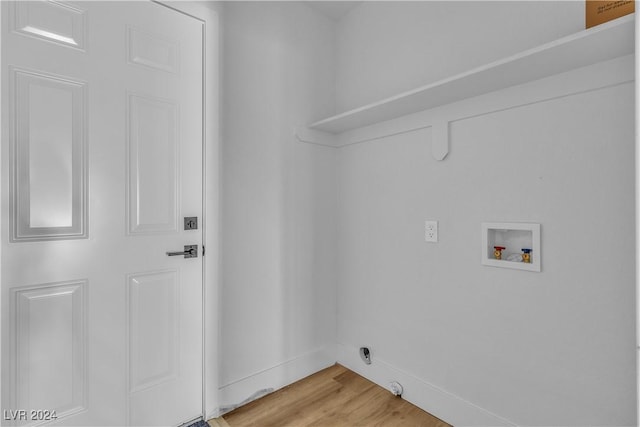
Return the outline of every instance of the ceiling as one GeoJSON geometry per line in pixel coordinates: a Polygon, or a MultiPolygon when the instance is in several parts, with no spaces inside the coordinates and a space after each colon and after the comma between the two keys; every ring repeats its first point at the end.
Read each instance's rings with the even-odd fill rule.
{"type": "Polygon", "coordinates": [[[306,2],[308,5],[334,20],[340,20],[344,16],[352,9],[363,2],[361,1],[350,1],[346,0],[344,1],[308,1],[306,2]]]}

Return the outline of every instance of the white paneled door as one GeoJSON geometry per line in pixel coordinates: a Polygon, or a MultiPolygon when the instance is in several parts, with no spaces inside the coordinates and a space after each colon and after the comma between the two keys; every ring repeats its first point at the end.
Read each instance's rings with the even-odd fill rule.
{"type": "Polygon", "coordinates": [[[51,1],[2,1],[2,425],[179,425],[202,415],[202,277],[203,25],[200,21],[150,1],[75,2],[51,1]],[[170,255],[166,252],[185,252],[185,245],[197,245],[197,256],[170,255]],[[186,221],[186,217],[197,218],[198,228],[186,230],[186,221]]]}

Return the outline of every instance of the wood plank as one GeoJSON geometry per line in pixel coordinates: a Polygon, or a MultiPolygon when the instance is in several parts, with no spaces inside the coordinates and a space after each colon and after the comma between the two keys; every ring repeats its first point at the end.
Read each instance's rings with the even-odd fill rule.
{"type": "Polygon", "coordinates": [[[286,387],[232,411],[223,417],[230,427],[288,427],[340,427],[367,426],[401,427],[409,425],[419,427],[451,427],[451,426],[401,398],[393,396],[390,392],[340,365],[336,364],[286,387]]]}

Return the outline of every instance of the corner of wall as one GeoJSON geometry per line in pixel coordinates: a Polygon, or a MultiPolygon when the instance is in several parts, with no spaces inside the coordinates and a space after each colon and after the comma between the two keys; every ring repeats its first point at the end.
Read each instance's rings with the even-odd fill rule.
{"type": "Polygon", "coordinates": [[[220,406],[207,413],[207,417],[217,417],[251,401],[277,390],[328,367],[335,363],[335,348],[332,343],[276,365],[220,387],[219,392],[220,406]]]}
{"type": "Polygon", "coordinates": [[[476,426],[513,427],[517,424],[491,412],[437,386],[415,376],[387,362],[376,357],[375,353],[372,354],[372,363],[368,365],[363,364],[359,357],[359,349],[348,345],[337,343],[336,348],[337,362],[342,365],[381,386],[387,389],[390,382],[397,381],[402,384],[404,391],[402,397],[406,400],[448,423],[457,426],[476,426]]]}

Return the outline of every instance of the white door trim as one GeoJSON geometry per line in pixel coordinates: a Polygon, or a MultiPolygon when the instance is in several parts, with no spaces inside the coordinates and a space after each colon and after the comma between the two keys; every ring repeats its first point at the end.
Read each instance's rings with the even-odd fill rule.
{"type": "MultiPolygon", "coordinates": [[[[5,29],[5,24],[4,23],[5,17],[3,14],[1,6],[0,9],[0,82],[2,82],[5,63],[4,52],[1,48],[1,39],[5,29]]],[[[5,104],[5,100],[0,98],[0,129],[6,129],[8,123],[4,123],[2,111],[5,104]]],[[[2,324],[1,308],[3,307],[2,292],[0,292],[0,337],[5,325],[2,324]]],[[[2,355],[4,350],[2,347],[2,339],[0,339],[0,370],[3,365],[2,355]]],[[[4,384],[0,384],[0,402],[3,402],[3,393],[5,388],[4,384]]],[[[8,184],[4,182],[4,175],[0,174],[0,185],[4,186],[8,184]]],[[[0,135],[0,141],[4,143],[5,134],[3,131],[0,135]]],[[[2,165],[3,160],[2,155],[2,151],[0,148],[0,165],[2,165]]],[[[5,218],[0,215],[0,221],[9,221],[9,218],[5,218]]],[[[2,268],[2,263],[0,262],[0,279],[3,273],[2,268]]],[[[2,245],[0,245],[0,260],[2,259],[2,245]]],[[[4,190],[0,187],[0,193],[4,190]]]]}

